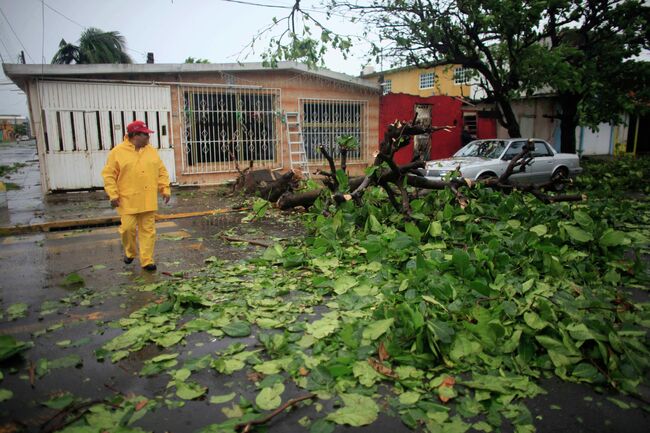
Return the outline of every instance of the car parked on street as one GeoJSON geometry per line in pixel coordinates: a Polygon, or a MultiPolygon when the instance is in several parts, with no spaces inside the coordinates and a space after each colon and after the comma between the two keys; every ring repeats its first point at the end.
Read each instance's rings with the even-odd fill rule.
{"type": "MultiPolygon", "coordinates": [[[[425,177],[438,180],[445,178],[448,173],[459,170],[462,177],[474,180],[481,180],[493,177],[498,177],[503,174],[512,158],[519,154],[530,139],[513,138],[511,139],[486,139],[472,141],[455,153],[453,157],[439,160],[428,161],[425,166],[424,173],[425,177]]],[[[582,172],[579,162],[579,158],[576,154],[557,153],[546,141],[539,139],[531,139],[534,146],[532,153],[533,159],[522,173],[516,170],[509,179],[519,183],[532,183],[539,184],[548,182],[552,179],[572,177],[582,172]]]]}

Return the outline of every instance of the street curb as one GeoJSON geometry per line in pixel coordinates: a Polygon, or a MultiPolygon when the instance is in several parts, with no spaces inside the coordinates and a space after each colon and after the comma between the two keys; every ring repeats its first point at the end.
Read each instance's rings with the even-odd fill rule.
{"type": "MultiPolygon", "coordinates": [[[[11,236],[25,234],[54,231],[70,230],[79,228],[105,226],[118,224],[120,221],[120,216],[109,216],[83,219],[52,221],[27,225],[20,225],[5,227],[0,227],[0,236],[11,236]]],[[[250,210],[250,208],[236,208],[232,209],[227,208],[223,209],[216,209],[212,210],[183,213],[169,214],[156,214],[156,221],[164,221],[168,220],[188,218],[221,214],[234,213],[250,210]]]]}

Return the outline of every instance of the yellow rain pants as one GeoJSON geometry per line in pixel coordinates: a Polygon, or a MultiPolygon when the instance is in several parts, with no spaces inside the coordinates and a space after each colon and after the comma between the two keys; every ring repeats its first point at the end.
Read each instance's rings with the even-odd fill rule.
{"type": "Polygon", "coordinates": [[[153,259],[155,240],[155,214],[158,208],[158,193],[165,195],[170,195],[169,175],[155,148],[148,144],[139,150],[127,139],[111,150],[105,167],[102,172],[106,192],[111,200],[119,198],[120,204],[117,210],[121,218],[121,225],[119,231],[126,256],[132,258],[136,257],[136,231],[140,247],[140,263],[142,267],[155,263],[153,259]]]}

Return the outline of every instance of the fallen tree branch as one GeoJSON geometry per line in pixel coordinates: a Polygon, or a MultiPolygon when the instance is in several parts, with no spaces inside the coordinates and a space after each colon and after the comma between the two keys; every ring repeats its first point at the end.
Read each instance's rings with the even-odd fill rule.
{"type": "Polygon", "coordinates": [[[239,238],[222,235],[218,236],[226,241],[233,242],[238,242],[247,243],[258,246],[265,247],[270,247],[271,245],[267,243],[255,240],[252,240],[243,238],[239,238]]]}
{"type": "MultiPolygon", "coordinates": [[[[477,181],[461,178],[453,178],[449,180],[424,178],[421,168],[425,165],[424,161],[416,160],[399,167],[394,160],[395,152],[409,144],[411,136],[432,132],[446,127],[425,127],[415,124],[416,117],[411,123],[404,123],[397,121],[389,125],[375,157],[374,168],[371,174],[363,177],[350,179],[349,186],[350,193],[340,190],[334,160],[325,147],[321,145],[320,149],[330,168],[330,172],[320,171],[325,177],[324,183],[331,194],[324,196],[326,205],[333,203],[340,204],[350,200],[360,205],[364,193],[370,186],[379,186],[386,192],[388,200],[395,209],[407,216],[410,214],[410,199],[406,186],[422,190],[437,190],[450,189],[453,193],[456,201],[463,209],[469,205],[469,200],[462,191],[482,185],[507,194],[515,190],[531,194],[546,204],[564,201],[584,201],[586,196],[575,194],[552,195],[542,191],[555,189],[566,180],[556,180],[540,185],[521,185],[509,179],[513,174],[525,172],[533,160],[534,143],[531,139],[522,147],[521,151],[512,158],[502,176],[477,181]],[[397,198],[398,191],[401,199],[397,198]]],[[[283,210],[298,206],[309,208],[320,196],[320,191],[309,191],[302,193],[289,193],[282,195],[277,204],[283,210]]]]}
{"type": "Polygon", "coordinates": [[[276,409],[272,412],[261,418],[245,423],[237,424],[235,427],[235,431],[239,432],[246,433],[250,432],[256,425],[261,425],[265,424],[272,419],[284,411],[288,408],[293,406],[302,401],[316,398],[316,394],[313,393],[308,395],[289,400],[284,404],[276,409]]]}
{"type": "Polygon", "coordinates": [[[98,404],[105,404],[114,408],[119,408],[119,406],[106,401],[107,400],[92,400],[87,402],[72,405],[62,409],[42,424],[40,430],[44,433],[51,433],[60,430],[69,425],[72,424],[84,416],[91,407],[98,404]],[[76,413],[75,416],[67,420],[66,417],[76,413]],[[54,423],[54,422],[58,418],[58,422],[54,423]]]}

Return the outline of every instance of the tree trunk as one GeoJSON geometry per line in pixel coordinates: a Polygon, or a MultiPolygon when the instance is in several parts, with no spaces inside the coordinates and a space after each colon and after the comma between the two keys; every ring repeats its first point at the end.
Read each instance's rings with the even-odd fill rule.
{"type": "Polygon", "coordinates": [[[288,191],[291,191],[296,183],[294,171],[289,171],[274,181],[259,185],[257,189],[257,195],[262,198],[271,202],[276,202],[282,195],[288,191]]]}
{"type": "Polygon", "coordinates": [[[561,108],[561,113],[560,117],[561,121],[561,151],[564,153],[576,153],[576,141],[575,132],[578,125],[578,105],[579,99],[578,95],[571,93],[565,93],[560,95],[559,99],[561,108]]]}
{"type": "Polygon", "coordinates": [[[497,96],[496,100],[499,111],[501,112],[502,124],[507,130],[510,138],[516,138],[521,137],[520,127],[513,109],[510,101],[505,97],[501,97],[497,96]]]}

